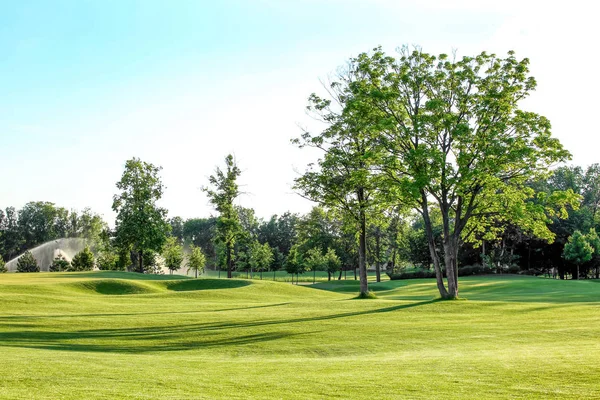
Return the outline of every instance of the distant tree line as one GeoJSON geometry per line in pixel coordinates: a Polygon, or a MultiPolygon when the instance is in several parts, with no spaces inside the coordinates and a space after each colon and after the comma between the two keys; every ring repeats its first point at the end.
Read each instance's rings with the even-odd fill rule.
{"type": "Polygon", "coordinates": [[[14,207],[9,207],[0,210],[0,255],[4,261],[8,261],[26,251],[46,242],[60,238],[77,237],[88,239],[92,243],[98,242],[103,234],[106,234],[108,227],[102,217],[89,209],[85,209],[81,212],[70,210],[57,206],[53,203],[40,201],[36,202],[30,202],[18,210],[14,207]]]}

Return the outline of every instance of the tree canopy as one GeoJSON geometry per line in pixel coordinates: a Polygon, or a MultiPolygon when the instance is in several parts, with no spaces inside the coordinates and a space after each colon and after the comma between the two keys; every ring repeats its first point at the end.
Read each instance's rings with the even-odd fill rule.
{"type": "Polygon", "coordinates": [[[117,213],[115,233],[117,243],[120,247],[128,249],[137,253],[138,266],[137,272],[144,273],[144,253],[149,251],[160,252],[170,230],[170,226],[166,220],[167,210],[158,206],[156,202],[162,197],[164,188],[159,175],[161,168],[136,158],[126,161],[125,170],[121,179],[116,185],[120,192],[113,197],[113,210],[117,213]]]}

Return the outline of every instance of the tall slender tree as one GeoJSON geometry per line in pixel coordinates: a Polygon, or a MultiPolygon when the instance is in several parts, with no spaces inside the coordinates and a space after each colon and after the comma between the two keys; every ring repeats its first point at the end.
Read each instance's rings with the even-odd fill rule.
{"type": "Polygon", "coordinates": [[[241,172],[235,161],[233,156],[230,154],[225,157],[225,172],[217,167],[214,175],[209,176],[209,182],[212,188],[207,187],[203,187],[203,190],[207,195],[211,203],[219,214],[217,221],[217,235],[216,240],[225,247],[225,261],[227,269],[228,278],[232,278],[235,242],[240,230],[240,222],[238,213],[233,203],[240,193],[237,180],[241,172]]]}
{"type": "Polygon", "coordinates": [[[323,152],[315,167],[308,170],[295,181],[295,188],[305,197],[337,212],[354,222],[358,238],[360,289],[360,296],[369,296],[366,259],[367,243],[367,225],[369,218],[376,214],[375,208],[380,205],[377,196],[376,176],[374,172],[378,156],[378,145],[374,138],[373,114],[369,107],[364,107],[362,103],[353,101],[352,85],[363,77],[355,62],[351,61],[346,69],[338,74],[337,78],[327,87],[329,98],[323,98],[313,93],[309,98],[308,111],[325,124],[325,128],[316,135],[306,130],[301,137],[292,141],[301,148],[306,146],[319,149],[323,152]]]}

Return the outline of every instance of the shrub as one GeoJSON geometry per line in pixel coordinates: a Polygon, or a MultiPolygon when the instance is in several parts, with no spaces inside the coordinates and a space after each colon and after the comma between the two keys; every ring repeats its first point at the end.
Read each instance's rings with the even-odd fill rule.
{"type": "Polygon", "coordinates": [[[404,272],[396,274],[388,274],[391,280],[413,279],[434,278],[435,278],[435,271],[418,270],[420,271],[408,272],[404,272]]]}
{"type": "Polygon", "coordinates": [[[496,270],[487,266],[484,266],[477,264],[474,265],[470,266],[459,267],[458,271],[458,275],[461,276],[479,275],[490,274],[494,274],[496,270]]]}
{"type": "Polygon", "coordinates": [[[512,264],[514,265],[510,265],[507,270],[507,273],[512,274],[518,274],[520,271],[520,267],[517,265],[516,265],[512,264]]]}
{"type": "Polygon", "coordinates": [[[2,257],[0,255],[0,273],[6,273],[8,271],[5,265],[5,263],[2,257]]]}
{"type": "Polygon", "coordinates": [[[52,272],[66,271],[70,269],[70,264],[65,258],[65,257],[60,254],[54,258],[52,265],[49,267],[49,271],[52,272]]]}
{"type": "Polygon", "coordinates": [[[102,251],[98,256],[96,262],[99,270],[117,270],[118,256],[108,251],[102,251]]]}
{"type": "Polygon", "coordinates": [[[71,266],[70,271],[90,271],[93,269],[95,261],[92,253],[88,247],[85,247],[82,251],[76,254],[73,258],[71,262],[71,266]]]}
{"type": "Polygon", "coordinates": [[[30,272],[41,272],[38,264],[32,253],[30,251],[26,251],[17,261],[17,272],[27,273],[30,272]]]}
{"type": "Polygon", "coordinates": [[[541,272],[535,269],[526,269],[521,271],[520,270],[519,274],[526,275],[531,275],[535,276],[543,274],[541,272]]]}

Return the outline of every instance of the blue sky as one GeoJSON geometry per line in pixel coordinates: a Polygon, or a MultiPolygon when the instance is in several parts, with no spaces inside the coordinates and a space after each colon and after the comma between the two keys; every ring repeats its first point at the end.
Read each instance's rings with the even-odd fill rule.
{"type": "Polygon", "coordinates": [[[125,160],[135,156],[162,166],[167,189],[163,202],[172,215],[187,217],[208,215],[211,210],[199,188],[227,153],[234,152],[244,172],[241,179],[246,193],[239,204],[254,208],[261,217],[290,210],[305,212],[311,205],[291,192],[291,182],[315,154],[295,149],[288,140],[300,134],[297,124],[309,123],[304,113],[307,95],[321,89],[319,79],[324,79],[348,58],[379,45],[391,52],[401,44],[418,44],[431,53],[457,50],[466,56],[483,50],[504,53],[511,49],[532,60],[532,71],[540,83],[538,91],[527,103],[529,108],[550,117],[557,135],[574,154],[576,163],[585,165],[598,160],[589,145],[595,138],[595,103],[586,101],[588,94],[599,89],[595,73],[595,38],[600,36],[587,2],[548,2],[543,9],[528,1],[485,2],[432,0],[423,5],[412,2],[378,0],[218,1],[21,1],[0,1],[0,184],[0,207],[23,205],[26,201],[47,200],[69,208],[91,207],[112,222],[111,200],[125,160]]]}

